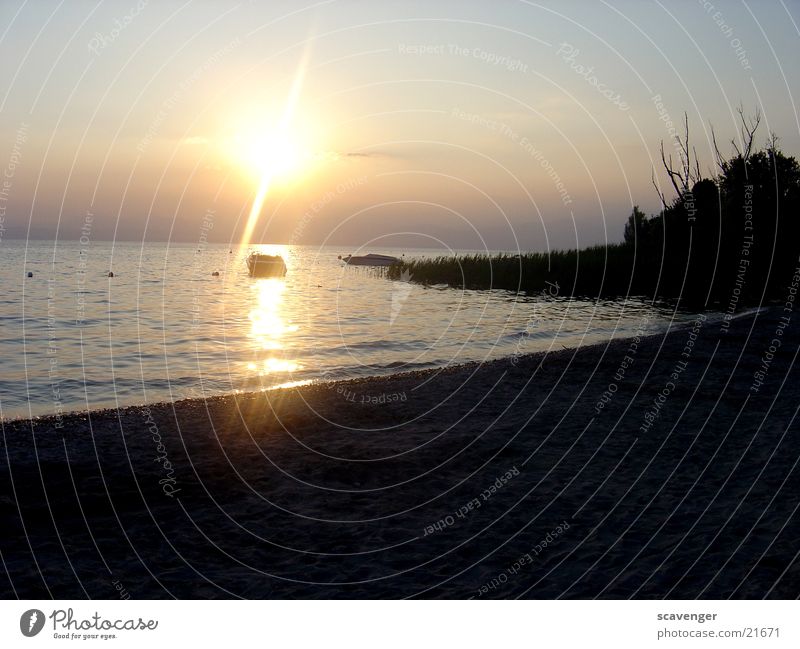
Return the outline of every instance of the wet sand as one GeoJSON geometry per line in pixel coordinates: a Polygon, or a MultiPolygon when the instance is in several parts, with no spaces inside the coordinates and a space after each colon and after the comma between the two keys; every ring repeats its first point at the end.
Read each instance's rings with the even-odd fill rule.
{"type": "Polygon", "coordinates": [[[4,423],[0,456],[1,592],[3,597],[358,598],[597,598],[794,598],[800,594],[798,484],[800,378],[795,359],[800,343],[800,318],[773,308],[732,321],[727,331],[711,320],[651,337],[431,371],[225,397],[4,423]]]}

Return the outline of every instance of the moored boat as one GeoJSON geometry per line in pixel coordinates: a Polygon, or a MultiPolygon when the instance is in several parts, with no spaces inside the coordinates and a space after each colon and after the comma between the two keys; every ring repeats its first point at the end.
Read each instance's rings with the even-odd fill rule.
{"type": "Polygon", "coordinates": [[[357,256],[349,255],[345,257],[338,257],[348,265],[361,266],[390,266],[401,263],[401,259],[393,256],[370,253],[362,256],[357,256]]]}
{"type": "Polygon", "coordinates": [[[254,252],[247,257],[246,261],[249,273],[252,277],[281,277],[285,276],[287,269],[283,258],[277,255],[270,255],[254,252]]]}

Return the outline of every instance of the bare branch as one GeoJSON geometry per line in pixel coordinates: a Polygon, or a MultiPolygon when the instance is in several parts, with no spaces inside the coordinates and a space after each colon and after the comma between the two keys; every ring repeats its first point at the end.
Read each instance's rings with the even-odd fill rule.
{"type": "Polygon", "coordinates": [[[739,147],[734,139],[731,140],[732,145],[737,157],[743,157],[742,151],[739,148],[739,147]]]}
{"type": "MultiPolygon", "coordinates": [[[[684,135],[674,135],[674,144],[680,159],[679,166],[674,165],[672,156],[667,157],[664,148],[664,141],[661,142],[661,157],[663,166],[678,197],[681,198],[688,193],[695,184],[703,179],[703,176],[696,149],[690,142],[690,135],[688,113],[684,112],[684,135]]],[[[717,152],[718,164],[722,165],[723,159],[715,143],[715,147],[717,152]]],[[[663,203],[663,194],[659,193],[663,203]]]]}
{"type": "Polygon", "coordinates": [[[681,146],[684,156],[683,162],[684,168],[683,181],[684,189],[688,191],[688,186],[690,178],[691,158],[689,151],[689,130],[688,115],[686,111],[684,113],[685,137],[685,143],[681,146]]]}
{"type": "Polygon", "coordinates": [[[674,170],[671,155],[669,157],[669,161],[667,161],[664,149],[664,145],[662,140],[661,145],[661,155],[662,163],[678,196],[682,195],[681,188],[678,183],[682,185],[684,184],[683,179],[680,172],[674,170]]]}
{"type": "Polygon", "coordinates": [[[741,105],[737,110],[742,124],[741,129],[743,151],[736,151],[741,155],[745,161],[749,158],[753,147],[755,133],[760,124],[762,115],[759,108],[753,117],[746,118],[744,114],[744,110],[741,105]]]}
{"type": "Polygon", "coordinates": [[[695,160],[694,183],[696,183],[702,180],[702,174],[699,163],[699,159],[697,155],[696,149],[697,148],[693,147],[693,151],[695,160]]]}
{"type": "Polygon", "coordinates": [[[775,132],[771,132],[767,142],[767,150],[774,154],[774,153],[778,151],[779,147],[779,138],[775,132]]]}
{"type": "Polygon", "coordinates": [[[727,164],[725,159],[721,153],[718,146],[716,138],[715,131],[713,125],[711,127],[712,139],[713,145],[718,166],[721,172],[725,172],[727,168],[727,164]]]}
{"type": "Polygon", "coordinates": [[[657,184],[655,174],[654,168],[651,172],[651,181],[660,200],[664,209],[668,208],[664,195],[659,188],[657,184]]]}

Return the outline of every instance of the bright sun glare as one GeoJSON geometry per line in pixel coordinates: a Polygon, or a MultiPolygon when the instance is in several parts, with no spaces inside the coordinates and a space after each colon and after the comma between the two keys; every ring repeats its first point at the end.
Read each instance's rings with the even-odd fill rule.
{"type": "Polygon", "coordinates": [[[290,132],[270,132],[247,136],[243,135],[235,137],[236,156],[249,172],[259,179],[267,176],[273,181],[287,181],[295,179],[301,175],[311,158],[310,153],[298,137],[290,132]]]}
{"type": "Polygon", "coordinates": [[[282,118],[272,135],[266,139],[255,137],[256,163],[265,167],[261,171],[261,178],[251,208],[241,242],[245,245],[249,243],[264,203],[274,180],[279,177],[281,170],[286,173],[303,158],[302,149],[294,143],[289,135],[300,91],[303,83],[309,51],[307,50],[297,69],[290,91],[285,103],[282,118]]]}

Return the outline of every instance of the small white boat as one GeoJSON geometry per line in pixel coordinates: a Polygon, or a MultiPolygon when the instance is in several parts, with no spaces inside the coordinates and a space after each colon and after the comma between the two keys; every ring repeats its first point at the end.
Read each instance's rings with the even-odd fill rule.
{"type": "Polygon", "coordinates": [[[349,255],[345,257],[338,257],[348,265],[361,266],[390,266],[401,263],[402,259],[392,256],[371,253],[363,256],[357,256],[349,255]]]}
{"type": "Polygon", "coordinates": [[[270,255],[254,252],[247,257],[246,261],[250,276],[255,277],[282,277],[286,275],[287,269],[284,260],[279,255],[270,255]]]}

